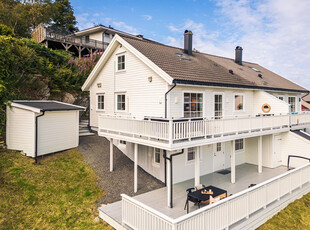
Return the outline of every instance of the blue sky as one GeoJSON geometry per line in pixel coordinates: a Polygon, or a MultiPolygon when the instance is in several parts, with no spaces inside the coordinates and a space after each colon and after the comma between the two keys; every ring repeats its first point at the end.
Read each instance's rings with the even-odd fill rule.
{"type": "Polygon", "coordinates": [[[182,47],[184,29],[190,29],[194,32],[193,47],[202,52],[229,57],[234,57],[234,49],[238,44],[244,48],[244,60],[255,62],[305,87],[310,89],[310,4],[309,0],[237,0],[208,0],[202,1],[198,0],[160,1],[127,1],[119,0],[101,1],[90,0],[86,1],[78,0],[71,0],[78,23],[80,29],[88,28],[96,24],[110,25],[117,29],[136,34],[141,34],[148,38],[170,45],[182,47]]]}

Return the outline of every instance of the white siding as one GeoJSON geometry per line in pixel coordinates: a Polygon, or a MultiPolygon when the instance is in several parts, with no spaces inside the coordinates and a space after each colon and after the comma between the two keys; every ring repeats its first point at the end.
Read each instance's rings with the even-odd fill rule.
{"type": "MultiPolygon", "coordinates": [[[[282,154],[282,164],[285,165],[287,164],[288,156],[289,155],[295,155],[310,158],[310,141],[298,135],[291,132],[287,132],[287,133],[282,134],[282,142],[281,146],[282,154]]],[[[309,162],[306,160],[295,158],[291,158],[290,168],[291,167],[298,167],[304,164],[305,164],[309,162]]]]}
{"type": "Polygon", "coordinates": [[[8,149],[17,150],[22,151],[29,156],[34,156],[35,130],[35,117],[33,112],[31,111],[13,107],[9,108],[7,105],[7,111],[6,138],[6,142],[8,149]]]}
{"type": "Polygon", "coordinates": [[[149,116],[164,117],[164,111],[165,107],[164,102],[164,96],[167,89],[167,83],[159,76],[131,53],[123,48],[117,48],[113,53],[90,88],[91,106],[90,115],[92,127],[98,127],[98,115],[105,113],[108,114],[117,114],[142,118],[145,116],[149,116]],[[119,92],[126,94],[126,112],[115,112],[115,94],[119,92]],[[124,52],[126,56],[126,70],[121,72],[115,72],[116,54],[121,52],[124,52]],[[96,106],[97,99],[96,95],[99,93],[104,93],[105,97],[105,111],[103,112],[96,111],[96,106]],[[152,76],[152,83],[147,79],[152,76]],[[101,88],[98,88],[97,83],[101,83],[101,88]]]}
{"type": "Polygon", "coordinates": [[[95,33],[89,34],[89,38],[92,39],[100,41],[102,41],[102,34],[104,33],[100,32],[95,33]]]}
{"type": "Polygon", "coordinates": [[[41,155],[55,152],[76,147],[78,146],[79,130],[79,126],[78,124],[79,120],[78,111],[54,111],[50,112],[46,112],[44,116],[38,118],[38,156],[41,155]]]}
{"type": "Polygon", "coordinates": [[[254,108],[254,114],[285,114],[289,113],[289,105],[284,101],[283,101],[268,93],[263,91],[255,91],[254,96],[254,103],[255,101],[254,108]],[[269,104],[271,108],[270,112],[268,113],[264,113],[262,110],[262,106],[265,104],[269,104]]]}
{"type": "Polygon", "coordinates": [[[203,116],[208,118],[214,116],[214,94],[223,94],[223,117],[230,117],[236,116],[253,115],[253,103],[254,105],[253,96],[253,90],[232,89],[220,88],[203,87],[187,86],[176,86],[169,94],[170,112],[170,116],[176,118],[183,117],[183,98],[185,92],[192,92],[203,93],[203,116]],[[244,95],[244,111],[234,111],[234,94],[240,94],[244,95]]]}
{"type": "Polygon", "coordinates": [[[268,92],[271,94],[277,97],[282,96],[284,100],[284,101],[288,103],[288,97],[292,96],[295,97],[296,97],[296,109],[297,111],[295,112],[301,112],[302,110],[301,99],[302,95],[299,93],[288,93],[284,92],[286,93],[280,92],[268,92]]]}

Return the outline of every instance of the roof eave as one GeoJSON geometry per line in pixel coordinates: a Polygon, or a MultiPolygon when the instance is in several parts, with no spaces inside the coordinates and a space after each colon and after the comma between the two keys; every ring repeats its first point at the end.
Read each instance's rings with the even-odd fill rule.
{"type": "Polygon", "coordinates": [[[215,86],[222,87],[238,88],[257,89],[265,90],[282,91],[292,92],[305,93],[309,93],[309,91],[305,90],[299,90],[278,88],[270,87],[257,86],[241,85],[235,84],[219,83],[209,82],[193,81],[185,80],[175,79],[172,81],[178,84],[195,85],[215,86]]]}

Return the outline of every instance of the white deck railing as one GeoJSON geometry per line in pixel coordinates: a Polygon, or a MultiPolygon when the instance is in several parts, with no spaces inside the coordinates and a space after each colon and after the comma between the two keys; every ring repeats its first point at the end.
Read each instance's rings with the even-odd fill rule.
{"type": "Polygon", "coordinates": [[[245,218],[247,218],[253,213],[261,209],[266,207],[273,202],[288,194],[292,193],[292,191],[302,186],[310,181],[310,164],[307,164],[301,167],[291,170],[281,175],[266,181],[251,188],[247,189],[215,203],[199,209],[176,219],[171,218],[126,195],[122,195],[122,222],[132,228],[137,230],[148,229],[179,230],[197,230],[201,229],[208,230],[224,229],[237,222],[245,218]]]}
{"type": "Polygon", "coordinates": [[[164,143],[171,146],[176,143],[187,141],[195,140],[204,138],[208,139],[221,136],[224,137],[249,133],[253,136],[264,135],[266,132],[275,130],[277,131],[283,129],[288,130],[290,125],[297,126],[301,124],[310,124],[310,113],[301,113],[303,114],[289,115],[259,116],[252,116],[217,119],[196,118],[190,119],[158,119],[152,118],[145,120],[141,120],[130,117],[126,117],[111,115],[103,115],[99,116],[99,135],[115,135],[119,138],[131,137],[127,141],[132,141],[140,139],[144,141],[151,140],[158,143],[164,143]]]}

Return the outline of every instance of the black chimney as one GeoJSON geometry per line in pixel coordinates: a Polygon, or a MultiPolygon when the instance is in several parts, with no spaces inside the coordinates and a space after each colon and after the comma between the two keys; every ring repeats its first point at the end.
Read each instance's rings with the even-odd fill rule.
{"type": "Polygon", "coordinates": [[[193,35],[192,31],[188,30],[185,30],[184,35],[184,52],[188,54],[188,55],[192,55],[192,35],[193,35]]]}
{"type": "Polygon", "coordinates": [[[243,50],[241,46],[237,46],[235,50],[235,63],[240,64],[238,65],[242,65],[242,52],[243,50]]]}

